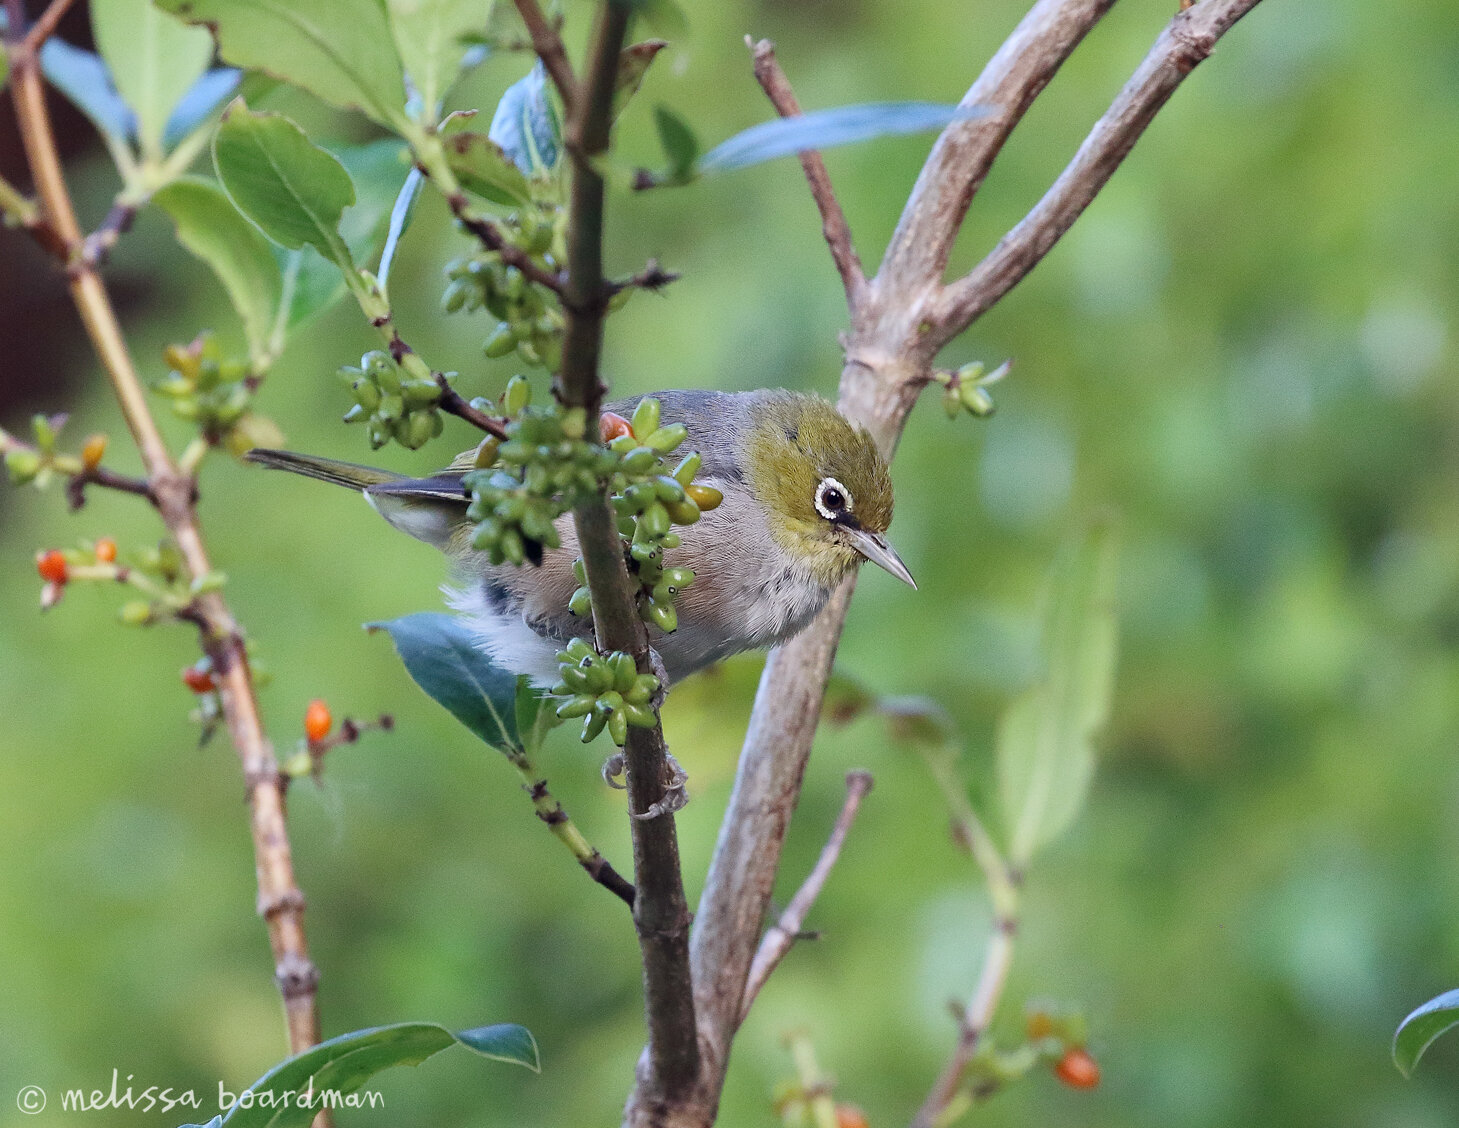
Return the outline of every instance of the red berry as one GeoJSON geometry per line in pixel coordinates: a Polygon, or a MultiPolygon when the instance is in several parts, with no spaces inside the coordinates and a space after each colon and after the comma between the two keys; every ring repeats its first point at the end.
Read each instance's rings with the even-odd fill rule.
{"type": "Polygon", "coordinates": [[[1055,1066],[1055,1074],[1064,1084],[1077,1089],[1094,1089],[1100,1082],[1100,1069],[1093,1057],[1083,1048],[1069,1048],[1055,1066]]]}
{"type": "Polygon", "coordinates": [[[37,570],[41,578],[51,583],[60,584],[66,583],[68,579],[68,566],[64,554],[59,550],[52,549],[36,556],[37,570]]]}
{"type": "Polygon", "coordinates": [[[96,540],[94,547],[95,555],[99,563],[114,563],[117,556],[117,546],[115,541],[107,536],[96,540]]]}
{"type": "Polygon", "coordinates": [[[208,670],[201,669],[196,666],[188,666],[181,671],[181,679],[188,688],[196,694],[203,694],[212,691],[217,687],[212,675],[208,670]]]}
{"type": "Polygon", "coordinates": [[[306,710],[304,721],[305,734],[309,741],[316,743],[323,740],[329,733],[332,727],[332,715],[326,703],[320,699],[316,699],[310,702],[306,710]]]}
{"type": "Polygon", "coordinates": [[[854,1105],[844,1103],[835,1105],[836,1121],[838,1128],[869,1128],[869,1124],[863,1111],[854,1105]]]}
{"type": "Polygon", "coordinates": [[[601,439],[605,444],[623,435],[632,435],[632,430],[629,421],[613,412],[604,412],[600,417],[599,423],[601,439]]]}

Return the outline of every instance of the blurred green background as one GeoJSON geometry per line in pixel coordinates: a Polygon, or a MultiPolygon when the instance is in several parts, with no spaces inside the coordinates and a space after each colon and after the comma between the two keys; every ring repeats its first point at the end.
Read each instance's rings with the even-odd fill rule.
{"type": "MultiPolygon", "coordinates": [[[[1017,359],[993,420],[948,422],[931,398],[913,416],[896,463],[895,541],[922,584],[917,594],[874,571],[864,576],[839,658],[842,668],[884,692],[932,694],[966,733],[968,780],[983,792],[997,712],[1030,674],[1035,595],[1059,543],[1097,505],[1123,513],[1122,654],[1113,719],[1086,815],[1029,875],[1025,928],[998,1029],[1016,1036],[1027,997],[1082,1004],[1106,1081],[1095,1093],[1072,1093],[1041,1072],[975,1111],[977,1124],[1429,1126],[1459,1122],[1459,1038],[1438,1044],[1409,1083],[1389,1063],[1389,1038],[1408,1009],[1459,982],[1459,408],[1453,311],[1459,298],[1459,8],[1446,0],[1265,2],[1190,79],[1075,229],[1005,302],[948,351],[948,361],[1017,359]]],[[[534,819],[510,769],[417,691],[368,621],[437,606],[442,569],[431,550],[392,533],[354,496],[218,460],[205,471],[203,517],[233,603],[275,679],[262,700],[279,751],[292,752],[311,696],[357,717],[392,712],[398,727],[333,754],[323,788],[295,787],[289,813],[327,1033],[405,1019],[527,1023],[542,1044],[542,1077],[453,1054],[379,1078],[387,1109],[349,1123],[439,1126],[615,1124],[643,1036],[636,943],[621,904],[590,884],[534,819]]],[[[191,631],[117,626],[117,592],[79,587],[41,618],[32,552],[109,534],[128,552],[155,540],[159,525],[141,504],[99,491],[73,516],[57,492],[3,489],[0,508],[0,1123],[83,1124],[55,1104],[63,1088],[107,1086],[114,1067],[140,1084],[243,1088],[284,1053],[236,760],[223,738],[200,751],[178,669],[196,657],[191,631]],[[53,1107],[31,1119],[14,1111],[23,1084],[49,1089],[53,1107]]],[[[923,765],[867,720],[822,736],[785,854],[783,898],[808,870],[840,805],[847,768],[871,768],[878,784],[810,924],[824,934],[786,960],[736,1044],[722,1123],[772,1125],[771,1088],[792,1073],[782,1036],[808,1030],[824,1066],[877,1127],[906,1122],[952,1045],[947,999],[967,997],[987,931],[987,909],[974,868],[952,845],[923,765]]],[[[617,390],[836,386],[844,303],[795,161],[783,161],[688,188],[611,200],[610,263],[626,273],[654,255],[685,278],[612,319],[607,368],[617,390]]],[[[651,104],[673,104],[712,142],[767,116],[741,37],[769,35],[807,107],[886,99],[955,100],[1024,10],[1020,0],[762,3],[693,5],[691,31],[656,63],[620,131],[625,154],[652,161],[651,104]]],[[[1126,0],[1097,28],[1029,115],[980,193],[955,261],[965,268],[1036,200],[1170,16],[1170,2],[1126,0]]],[[[106,429],[119,470],[138,465],[58,281],[23,238],[6,231],[0,250],[6,353],[0,425],[18,429],[34,409],[72,411],[71,439],[106,429]]],[[[760,664],[748,657],[686,683],[670,700],[665,724],[695,794],[679,825],[690,897],[699,895],[760,664]]],[[[242,338],[210,274],[174,246],[166,220],[146,212],[109,269],[138,358],[155,374],[162,346],[212,326],[236,345],[242,338]]],[[[355,310],[339,307],[291,344],[261,396],[295,448],[368,461],[363,435],[336,423],[348,400],[332,373],[373,343],[355,310]]],[[[513,369],[479,356],[485,322],[437,314],[442,263],[461,246],[438,202],[426,198],[393,279],[404,335],[473,393],[495,394],[513,369]]],[[[827,155],[863,257],[874,265],[929,144],[926,137],[875,142],[827,155]]],[[[545,765],[555,791],[595,842],[626,867],[624,800],[598,780],[600,753],[559,734],[545,765]]],[[[85,221],[100,220],[116,181],[83,127],[63,118],[85,221]]],[[[290,94],[274,100],[321,136],[360,141],[362,124],[290,94]]],[[[523,64],[499,57],[462,86],[456,104],[489,106],[523,64]]],[[[441,443],[388,464],[423,469],[473,439],[457,424],[441,443]]],[[[162,1126],[188,1118],[108,1112],[95,1123],[162,1126]]]]}

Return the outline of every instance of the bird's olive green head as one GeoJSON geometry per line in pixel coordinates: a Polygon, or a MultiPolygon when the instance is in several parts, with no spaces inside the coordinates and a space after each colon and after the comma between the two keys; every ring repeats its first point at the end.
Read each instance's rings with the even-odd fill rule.
{"type": "Polygon", "coordinates": [[[788,554],[806,564],[818,580],[830,587],[854,569],[865,557],[914,587],[915,582],[884,536],[892,520],[893,496],[888,467],[868,432],[854,426],[830,404],[816,397],[784,393],[767,398],[754,409],[745,447],[748,482],[755,496],[766,508],[771,535],[788,554]]]}

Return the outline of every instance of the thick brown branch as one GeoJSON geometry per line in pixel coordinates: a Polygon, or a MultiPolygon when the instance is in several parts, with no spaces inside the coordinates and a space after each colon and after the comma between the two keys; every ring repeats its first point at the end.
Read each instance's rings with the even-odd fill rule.
{"type": "MultiPolygon", "coordinates": [[[[684,1103],[699,1081],[699,1056],[688,953],[690,915],[683,889],[675,822],[668,805],[669,762],[661,727],[630,729],[625,749],[635,871],[634,919],[641,952],[649,1045],[626,1116],[631,1123],[657,1124],[664,1110],[684,1103]]],[[[573,163],[569,208],[568,271],[562,295],[566,319],[562,360],[556,391],[562,403],[585,408],[594,431],[604,392],[599,370],[604,320],[611,291],[603,274],[604,183],[592,164],[608,147],[618,69],[632,10],[623,0],[610,0],[601,7],[579,96],[567,123],[566,146],[573,163]]],[[[604,495],[577,507],[573,517],[591,591],[598,648],[631,653],[641,673],[650,671],[649,640],[631,594],[618,531],[604,495]]]]}
{"type": "Polygon", "coordinates": [[[846,778],[846,799],[826,844],[811,872],[777,921],[766,932],[754,956],[741,1005],[740,1022],[744,1022],[755,999],[772,973],[800,936],[805,919],[821,892],[835,865],[864,798],[872,789],[874,777],[867,771],[851,771],[846,778]]]}
{"type": "Polygon", "coordinates": [[[515,0],[515,5],[530,35],[534,51],[542,61],[562,100],[565,114],[570,119],[573,115],[579,92],[577,80],[557,29],[546,17],[536,0],[515,0]]]}
{"type": "MultiPolygon", "coordinates": [[[[867,281],[862,264],[855,250],[848,222],[832,186],[827,168],[819,152],[810,150],[800,153],[800,161],[814,200],[822,219],[822,233],[841,278],[848,302],[854,309],[861,301],[867,281]]],[[[754,43],[748,35],[745,41],[752,51],[754,74],[776,111],[783,117],[799,116],[801,108],[788,79],[776,59],[774,45],[769,39],[754,43]]]]}
{"type": "MultiPolygon", "coordinates": [[[[225,718],[247,784],[258,887],[258,909],[266,922],[276,968],[275,977],[284,1000],[291,1051],[301,1051],[320,1040],[316,1000],[317,970],[309,958],[303,925],[304,899],[295,879],[284,809],[284,790],[273,749],[263,730],[243,640],[221,594],[207,591],[198,595],[192,604],[203,635],[203,645],[212,658],[225,718]]],[[[69,290],[142,456],[154,500],[193,577],[212,573],[194,511],[192,479],[178,471],[156,426],[111,302],[96,268],[74,252],[67,273],[69,290]]],[[[47,219],[66,247],[79,248],[83,239],[60,164],[35,51],[13,52],[11,84],[21,136],[38,197],[47,219]]]]}
{"type": "Polygon", "coordinates": [[[954,241],[972,199],[1014,127],[1078,43],[1111,6],[1115,0],[1037,0],[961,100],[960,105],[997,107],[997,113],[952,124],[942,133],[922,169],[887,250],[876,284],[881,301],[893,307],[908,300],[906,296],[941,280],[954,241]]]}
{"type": "Polygon", "coordinates": [[[1218,39],[1260,0],[1205,0],[1177,14],[1104,115],[1097,122],[1066,169],[1039,202],[968,275],[948,286],[933,304],[934,333],[941,344],[960,333],[1028,274],[1092,201],[1185,77],[1211,53],[1218,39]]]}

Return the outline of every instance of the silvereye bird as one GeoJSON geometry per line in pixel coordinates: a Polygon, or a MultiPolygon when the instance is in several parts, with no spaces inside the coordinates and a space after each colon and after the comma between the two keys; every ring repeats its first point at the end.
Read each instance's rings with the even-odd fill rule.
{"type": "MultiPolygon", "coordinates": [[[[684,423],[689,435],[683,449],[698,451],[704,460],[696,481],[721,491],[724,500],[695,524],[677,529],[683,540],[664,563],[694,570],[694,582],[677,601],[678,630],[647,629],[671,681],[739,652],[774,645],[799,632],[823,606],[833,588],[866,559],[915,588],[913,577],[884,536],[892,517],[892,486],[886,463],[870,437],[821,398],[776,389],[736,393],[678,389],[657,394],[665,421],[684,423]]],[[[571,637],[589,635],[592,622],[567,610],[576,582],[571,565],[579,553],[570,515],[558,519],[561,548],[545,552],[539,566],[490,565],[487,555],[470,547],[469,492],[460,484],[470,460],[423,479],[307,455],[258,448],[247,455],[253,461],[362,491],[367,501],[393,526],[444,551],[453,563],[453,584],[445,589],[449,603],[469,619],[483,647],[498,665],[545,685],[558,680],[556,653],[571,637]]],[[[607,410],[630,417],[637,399],[608,405],[607,410]]]]}

